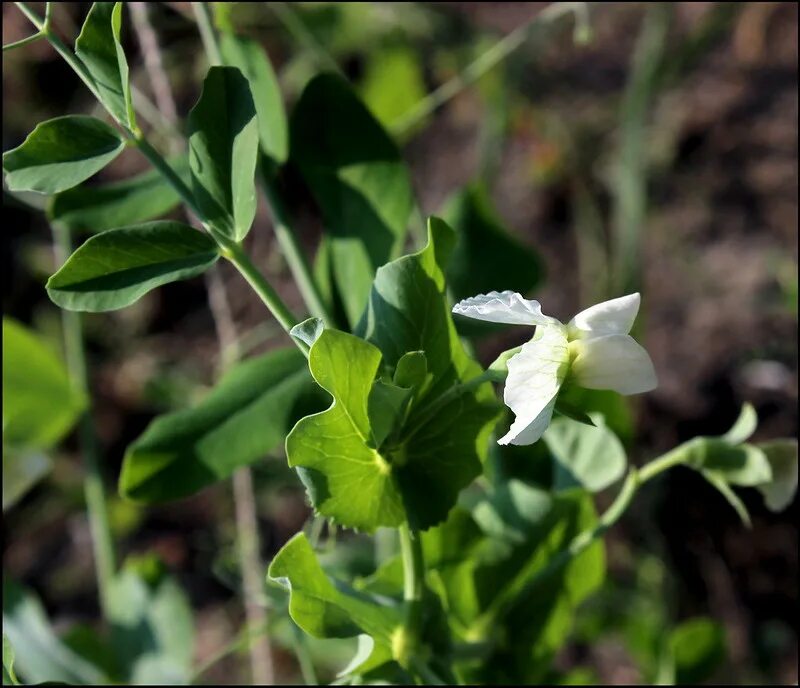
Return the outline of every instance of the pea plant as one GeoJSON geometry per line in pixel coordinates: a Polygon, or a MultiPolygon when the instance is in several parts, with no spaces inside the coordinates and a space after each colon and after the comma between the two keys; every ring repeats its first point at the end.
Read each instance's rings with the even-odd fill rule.
{"type": "MultiPolygon", "coordinates": [[[[73,47],[60,38],[49,2],[43,18],[26,3],[15,3],[36,32],[13,47],[47,40],[101,106],[104,115],[69,114],[39,123],[21,145],[2,155],[7,190],[42,194],[61,264],[45,285],[49,297],[63,312],[68,368],[31,331],[11,319],[3,320],[4,476],[17,491],[4,493],[4,510],[47,470],[47,452],[78,422],[101,607],[107,626],[104,661],[91,661],[75,643],[63,644],[45,624],[41,604],[10,584],[4,588],[4,682],[39,681],[144,683],[191,682],[199,675],[192,667],[192,617],[185,596],[164,569],[145,557],[117,566],[93,432],[80,315],[125,308],[159,286],[209,273],[220,260],[232,264],[286,334],[284,347],[228,364],[214,389],[195,405],[157,417],[126,450],[117,486],[122,497],[145,505],[177,500],[230,477],[285,445],[285,458],[302,483],[314,513],[313,525],[286,542],[254,585],[285,590],[286,611],[301,632],[317,638],[358,638],[357,652],[336,683],[526,684],[554,679],[553,663],[577,607],[600,587],[605,569],[603,535],[621,519],[643,486],[678,465],[698,471],[748,523],[749,516],[734,488],[757,488],[773,511],[789,505],[797,486],[797,442],[791,439],[749,444],[758,420],[750,404],[725,435],[697,437],[638,467],[629,463],[611,416],[620,395],[646,394],[657,386],[657,372],[645,350],[630,334],[640,307],[640,293],[629,293],[586,308],[565,324],[543,313],[543,305],[520,294],[532,287],[514,275],[537,270],[536,261],[484,218],[481,231],[463,216],[481,216],[483,199],[471,191],[422,228],[410,178],[395,140],[341,75],[330,71],[312,77],[287,118],[276,75],[262,46],[238,34],[226,8],[192,3],[209,64],[198,100],[184,121],[171,123],[169,156],[150,141],[148,120],[170,115],[132,90],[122,32],[125,3],[93,3],[73,47]],[[253,228],[259,194],[269,207],[278,244],[305,305],[303,314],[293,313],[253,259],[244,241],[253,228]],[[334,578],[319,551],[323,525],[371,536],[378,557],[369,575],[334,578]],[[286,165],[297,170],[317,205],[325,229],[313,265],[298,239],[283,192],[286,165]],[[474,357],[475,320],[528,329],[531,339],[483,368],[474,357]],[[84,184],[128,148],[146,158],[150,170],[112,185],[84,184]],[[617,496],[598,515],[593,494],[615,486],[617,496]],[[482,263],[481,250],[501,250],[500,264],[482,263]],[[72,237],[90,236],[73,251],[72,237]]],[[[539,19],[545,22],[582,11],[582,3],[556,3],[539,19]]],[[[448,96],[445,90],[430,102],[434,108],[448,96]]]]}

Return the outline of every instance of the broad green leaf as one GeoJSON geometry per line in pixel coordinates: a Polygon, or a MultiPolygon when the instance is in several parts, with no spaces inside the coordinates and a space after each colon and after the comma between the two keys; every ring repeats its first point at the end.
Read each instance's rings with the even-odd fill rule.
{"type": "Polygon", "coordinates": [[[158,417],[128,449],[124,459],[119,486],[122,496],[142,502],[157,502],[184,497],[230,476],[236,468],[259,461],[279,445],[297,418],[322,406],[317,389],[308,373],[303,355],[295,349],[284,349],[266,354],[240,363],[226,374],[208,396],[195,407],[158,417]]]}
{"type": "Polygon", "coordinates": [[[742,407],[740,414],[734,425],[720,438],[732,444],[740,444],[746,442],[757,428],[758,418],[754,407],[749,403],[745,403],[742,407]]]}
{"type": "Polygon", "coordinates": [[[111,586],[109,613],[113,647],[125,672],[127,681],[137,685],[175,685],[190,683],[191,665],[193,656],[194,630],[191,607],[185,594],[172,578],[162,575],[152,581],[145,580],[135,567],[128,566],[117,575],[111,586]]]}
{"type": "Polygon", "coordinates": [[[402,498],[394,480],[391,459],[377,451],[368,415],[368,399],[381,359],[381,352],[370,344],[354,336],[334,330],[325,330],[310,349],[309,366],[312,375],[319,385],[333,396],[333,403],[326,411],[300,420],[286,439],[286,448],[289,465],[301,468],[300,475],[308,491],[313,505],[322,514],[345,526],[371,531],[380,526],[397,526],[405,520],[402,498]]]}
{"type": "Polygon", "coordinates": [[[721,438],[709,437],[698,437],[686,444],[687,464],[697,470],[711,471],[729,483],[741,486],[754,486],[770,482],[772,475],[771,467],[764,452],[756,446],[746,444],[734,445],[721,438]]]}
{"type": "MultiPolygon", "coordinates": [[[[5,481],[7,468],[6,453],[10,461],[14,451],[45,449],[54,445],[70,430],[88,403],[85,395],[71,385],[66,368],[58,357],[35,333],[10,318],[3,318],[3,447],[10,451],[4,452],[3,472],[5,481]]],[[[23,475],[28,474],[30,466],[25,467],[17,466],[23,475]]],[[[4,484],[4,505],[6,488],[4,484]]],[[[40,463],[36,459],[26,459],[40,463]]]]}
{"type": "Polygon", "coordinates": [[[86,67],[97,89],[101,101],[116,120],[134,129],[136,125],[130,90],[128,65],[120,40],[123,2],[94,2],[75,44],[75,52],[86,67]]]}
{"type": "MultiPolygon", "coordinates": [[[[52,198],[47,212],[52,222],[63,225],[73,230],[98,232],[157,219],[177,206],[181,197],[157,170],[151,170],[129,179],[100,186],[81,185],[58,194],[52,198]]],[[[188,182],[188,158],[182,157],[172,161],[176,173],[188,182]]]]}
{"type": "Polygon", "coordinates": [[[295,623],[312,636],[320,638],[331,638],[352,637],[364,633],[372,637],[377,645],[390,649],[393,631],[401,624],[402,614],[400,605],[389,606],[388,601],[379,603],[366,594],[354,591],[343,583],[329,579],[321,567],[304,533],[298,533],[282,547],[271,563],[268,572],[269,578],[280,583],[290,591],[289,612],[295,623]]]}
{"type": "Polygon", "coordinates": [[[49,120],[38,124],[21,145],[3,154],[3,167],[6,174],[6,184],[11,191],[33,191],[50,194],[57,193],[78,185],[102,169],[122,151],[125,143],[116,130],[100,120],[85,115],[70,115],[49,120]]]}
{"type": "Polygon", "coordinates": [[[263,153],[275,167],[285,162],[288,156],[288,127],[280,88],[272,66],[263,47],[254,40],[224,32],[220,40],[220,47],[223,58],[227,64],[239,68],[249,82],[257,114],[259,139],[263,153]]]}
{"type": "Polygon", "coordinates": [[[674,682],[679,685],[697,685],[709,679],[725,658],[726,654],[725,630],[719,623],[707,618],[699,617],[682,622],[669,636],[668,644],[674,666],[674,682]]]}
{"type": "Polygon", "coordinates": [[[544,439],[556,463],[555,480],[554,488],[559,491],[580,485],[591,492],[601,491],[621,478],[625,471],[627,464],[626,454],[620,441],[613,432],[601,424],[591,426],[566,418],[559,418],[554,420],[545,432],[544,439]]]}
{"type": "Polygon", "coordinates": [[[396,145],[354,93],[346,81],[332,74],[324,74],[313,79],[304,90],[290,120],[290,158],[300,171],[321,210],[326,231],[324,250],[333,283],[349,323],[353,326],[362,315],[376,269],[400,253],[413,205],[413,195],[409,175],[396,145]]]}
{"type": "Polygon", "coordinates": [[[4,632],[2,637],[3,645],[3,685],[19,685],[19,682],[14,671],[15,654],[12,644],[4,632]]]}
{"type": "MultiPolygon", "coordinates": [[[[359,88],[362,98],[372,113],[384,127],[388,128],[422,100],[426,94],[426,87],[420,62],[417,52],[408,45],[396,44],[371,52],[368,57],[364,76],[359,88]]],[[[423,120],[412,130],[404,132],[403,138],[407,138],[411,133],[425,124],[423,120]]]]}
{"type": "Polygon", "coordinates": [[[412,527],[424,529],[445,519],[460,490],[479,475],[489,433],[498,410],[489,385],[440,398],[445,391],[479,373],[480,369],[466,354],[454,328],[444,293],[443,267],[453,233],[441,222],[432,218],[429,245],[419,252],[399,259],[378,270],[368,310],[358,328],[375,347],[357,337],[326,329],[311,349],[309,364],[315,379],[334,396],[334,404],[324,413],[301,421],[286,441],[290,465],[303,468],[301,474],[317,511],[343,524],[370,531],[380,526],[396,526],[407,517],[412,527]],[[377,441],[367,413],[370,390],[383,361],[385,373],[394,369],[407,352],[423,351],[431,384],[415,401],[402,428],[383,446],[377,441]]]}
{"type": "Polygon", "coordinates": [[[11,507],[52,469],[52,462],[44,453],[33,451],[22,452],[4,448],[3,456],[2,489],[2,506],[3,512],[11,507]]]}
{"type": "Polygon", "coordinates": [[[416,390],[422,391],[428,378],[427,363],[424,351],[411,351],[403,355],[398,361],[395,370],[393,378],[394,383],[400,387],[413,388],[416,390]]]}
{"type": "Polygon", "coordinates": [[[379,379],[374,382],[368,400],[368,415],[374,441],[377,447],[381,448],[389,436],[401,428],[405,419],[413,394],[413,389],[398,386],[379,379]]]}
{"type": "Polygon", "coordinates": [[[771,511],[778,512],[788,507],[792,502],[797,491],[798,483],[798,444],[796,439],[780,439],[759,444],[758,448],[764,452],[771,467],[772,477],[770,481],[756,486],[764,497],[766,505],[771,511]]]}
{"type": "MultiPolygon", "coordinates": [[[[513,236],[505,227],[492,206],[487,192],[483,186],[477,184],[466,188],[449,199],[444,206],[443,217],[456,231],[457,241],[447,271],[447,282],[455,301],[474,295],[500,289],[527,293],[540,285],[544,275],[544,266],[537,253],[513,236]]],[[[458,328],[468,334],[477,334],[491,330],[487,326],[462,319],[458,328]]]]}
{"type": "Polygon", "coordinates": [[[190,163],[195,201],[205,221],[218,231],[237,242],[245,238],[254,220],[256,208],[255,171],[258,154],[259,128],[255,108],[248,81],[236,67],[212,66],[205,79],[201,96],[189,115],[188,121],[189,129],[190,163]]]}
{"type": "Polygon", "coordinates": [[[209,236],[181,223],[170,221],[156,221],[139,225],[106,231],[91,237],[69,257],[62,267],[48,280],[47,291],[52,301],[66,310],[97,312],[119,309],[133,303],[146,293],[159,286],[201,274],[215,263],[218,257],[217,245],[209,236]]]}
{"type": "Polygon", "coordinates": [[[48,620],[41,602],[32,594],[5,576],[3,586],[3,629],[15,650],[15,669],[26,683],[59,682],[74,685],[101,685],[109,682],[104,673],[71,650],[55,634],[48,620]]]}

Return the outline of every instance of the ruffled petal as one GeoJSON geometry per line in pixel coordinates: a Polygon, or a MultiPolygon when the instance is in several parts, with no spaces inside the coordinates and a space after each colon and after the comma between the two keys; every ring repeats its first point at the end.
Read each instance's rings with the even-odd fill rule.
{"type": "Polygon", "coordinates": [[[580,312],[568,324],[570,339],[581,339],[597,337],[614,334],[624,335],[629,333],[638,312],[640,304],[640,296],[638,292],[597,304],[580,312]]]}
{"type": "Polygon", "coordinates": [[[524,344],[519,352],[508,361],[508,375],[504,391],[504,401],[517,417],[506,434],[497,443],[521,445],[531,444],[539,439],[551,420],[557,394],[569,367],[569,351],[565,328],[560,325],[556,327],[545,327],[538,329],[536,338],[524,344]]]}
{"type": "Polygon", "coordinates": [[[540,303],[534,300],[526,300],[518,292],[506,291],[501,292],[493,291],[486,294],[478,295],[461,301],[453,307],[453,313],[474,319],[504,324],[535,325],[543,325],[559,323],[556,319],[543,315],[540,303]]]}
{"type": "Polygon", "coordinates": [[[628,335],[615,334],[575,341],[570,344],[576,354],[571,366],[571,373],[579,386],[591,389],[609,389],[625,395],[637,394],[653,390],[657,385],[657,377],[651,360],[647,352],[628,335]]]}

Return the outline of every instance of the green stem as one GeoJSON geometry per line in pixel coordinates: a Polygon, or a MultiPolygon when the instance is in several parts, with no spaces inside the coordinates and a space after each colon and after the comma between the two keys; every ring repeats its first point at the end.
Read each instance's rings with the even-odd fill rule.
{"type": "Polygon", "coordinates": [[[429,94],[398,119],[391,124],[390,129],[394,134],[400,134],[410,129],[474,82],[518,48],[528,39],[533,31],[554,21],[565,14],[578,11],[577,7],[585,3],[563,2],[553,4],[501,39],[464,69],[460,74],[446,82],[429,94]]]}
{"type": "Polygon", "coordinates": [[[311,268],[294,232],[286,209],[277,191],[274,177],[270,175],[266,161],[262,159],[262,184],[273,220],[276,237],[303,299],[311,314],[331,325],[334,321],[326,306],[311,272],[311,268]]]}
{"type": "Polygon", "coordinates": [[[209,61],[212,66],[223,64],[221,52],[214,27],[212,15],[209,6],[207,2],[193,2],[192,6],[205,51],[209,61]]]}
{"type": "Polygon", "coordinates": [[[169,164],[165,158],[156,150],[142,134],[132,140],[135,146],[171,185],[180,196],[183,203],[198,217],[203,217],[195,202],[193,194],[191,190],[169,164]]]}
{"type": "Polygon", "coordinates": [[[293,647],[305,685],[320,685],[309,649],[306,635],[294,622],[290,620],[292,626],[293,640],[293,647]]]}
{"type": "Polygon", "coordinates": [[[403,666],[416,672],[415,664],[425,664],[419,659],[418,652],[422,630],[423,601],[425,586],[425,566],[420,532],[411,528],[406,523],[399,527],[399,535],[404,581],[404,625],[395,633],[392,650],[396,660],[403,666]]]}
{"type": "MultiPolygon", "coordinates": [[[[104,617],[109,618],[111,584],[115,574],[115,555],[112,535],[109,523],[105,490],[99,466],[99,452],[90,407],[81,416],[78,428],[82,459],[85,472],[84,489],[92,540],[94,562],[98,584],[100,604],[104,617]]],[[[68,370],[72,385],[90,399],[87,369],[82,330],[81,315],[77,312],[61,310],[68,370]]],[[[66,261],[72,250],[69,228],[52,226],[58,265],[66,261]]]]}
{"type": "Polygon", "coordinates": [[[4,44],[2,48],[3,52],[9,51],[27,45],[36,41],[44,37],[44,35],[41,31],[37,31],[37,32],[31,35],[21,39],[8,44],[4,44]]]}
{"type": "MultiPolygon", "coordinates": [[[[223,254],[238,270],[251,286],[281,325],[287,333],[299,322],[263,275],[258,271],[240,245],[222,237],[217,232],[211,232],[223,248],[223,254]]],[[[306,345],[296,341],[297,345],[307,354],[308,349],[306,345]]]]}

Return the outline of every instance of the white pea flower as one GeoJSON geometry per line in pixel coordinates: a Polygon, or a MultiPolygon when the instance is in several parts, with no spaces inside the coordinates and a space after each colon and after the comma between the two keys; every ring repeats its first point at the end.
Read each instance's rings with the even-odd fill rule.
{"type": "Polygon", "coordinates": [[[541,437],[551,420],[558,393],[567,378],[576,385],[591,389],[609,389],[625,395],[641,393],[654,389],[658,384],[650,356],[629,334],[640,305],[640,294],[635,293],[601,303],[580,312],[566,325],[554,318],[543,315],[539,301],[524,299],[518,292],[493,292],[463,300],[454,306],[453,313],[476,319],[499,323],[537,326],[536,335],[509,359],[504,400],[516,417],[507,434],[499,440],[499,444],[525,445],[534,443],[541,437]]]}

